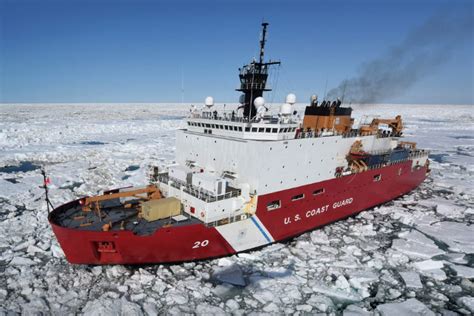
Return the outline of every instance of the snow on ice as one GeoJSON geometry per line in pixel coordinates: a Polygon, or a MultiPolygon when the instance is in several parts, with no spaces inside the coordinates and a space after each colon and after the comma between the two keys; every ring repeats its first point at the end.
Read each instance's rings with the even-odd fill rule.
{"type": "Polygon", "coordinates": [[[39,166],[45,166],[52,180],[50,193],[53,204],[58,205],[77,197],[112,188],[146,183],[147,166],[173,163],[175,130],[184,126],[182,120],[189,108],[174,104],[68,104],[0,105],[0,313],[115,315],[197,314],[206,315],[263,313],[276,314],[311,314],[322,313],[352,315],[424,315],[457,313],[470,314],[474,312],[474,159],[473,114],[471,106],[415,105],[354,106],[356,124],[371,115],[390,117],[401,113],[406,123],[405,137],[431,150],[431,176],[418,189],[403,197],[350,218],[302,235],[288,242],[275,244],[260,250],[220,259],[174,265],[120,266],[69,266],[48,224],[39,166]]]}

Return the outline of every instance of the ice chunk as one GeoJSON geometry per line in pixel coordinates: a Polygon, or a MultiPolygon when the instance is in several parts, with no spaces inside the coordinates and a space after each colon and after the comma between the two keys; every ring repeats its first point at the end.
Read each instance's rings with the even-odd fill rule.
{"type": "Polygon", "coordinates": [[[13,266],[29,266],[37,264],[36,262],[28,258],[20,257],[15,257],[10,261],[10,265],[13,266]]]}
{"type": "Polygon", "coordinates": [[[145,302],[143,305],[143,310],[145,311],[146,315],[153,316],[154,316],[158,315],[158,311],[155,304],[149,302],[145,302]]]}
{"type": "Polygon", "coordinates": [[[57,245],[51,245],[51,251],[52,255],[56,258],[64,258],[65,255],[64,254],[63,250],[57,245]]]}
{"type": "Polygon", "coordinates": [[[446,221],[442,221],[431,225],[419,225],[417,226],[419,230],[428,235],[447,244],[452,251],[467,253],[474,253],[474,225],[469,225],[466,223],[462,223],[446,221]]]}
{"type": "Polygon", "coordinates": [[[473,268],[466,266],[458,265],[454,264],[449,266],[456,272],[457,276],[472,279],[470,278],[474,278],[474,268],[473,268]]]}
{"type": "Polygon", "coordinates": [[[231,264],[231,265],[216,269],[213,274],[213,277],[221,282],[226,283],[233,284],[231,285],[245,286],[246,284],[243,275],[242,271],[238,265],[236,264],[231,264]]]}
{"type": "Polygon", "coordinates": [[[297,311],[302,311],[307,313],[311,312],[313,307],[312,306],[307,304],[302,304],[304,305],[297,305],[296,308],[297,311]]]}
{"type": "Polygon", "coordinates": [[[327,234],[322,230],[316,230],[312,232],[311,232],[310,236],[311,240],[314,244],[318,244],[329,245],[329,240],[327,234]]]}
{"type": "Polygon", "coordinates": [[[200,303],[196,308],[196,313],[199,315],[214,315],[218,316],[226,314],[225,313],[225,312],[222,308],[204,303],[200,303]]]}
{"type": "Polygon", "coordinates": [[[352,287],[357,290],[360,295],[365,298],[370,296],[370,293],[369,288],[372,283],[378,280],[379,276],[376,274],[372,272],[368,271],[364,272],[360,272],[356,273],[350,275],[350,279],[349,281],[352,287]]]}
{"type": "Polygon", "coordinates": [[[220,258],[218,261],[218,266],[221,267],[225,267],[230,266],[234,263],[228,258],[220,258]]]}
{"type": "Polygon", "coordinates": [[[226,305],[229,310],[232,311],[238,310],[240,307],[239,303],[233,299],[230,299],[226,301],[226,305]]]}
{"type": "Polygon", "coordinates": [[[463,217],[464,214],[463,214],[466,208],[465,207],[461,207],[456,205],[450,201],[438,199],[435,200],[436,206],[436,212],[441,215],[445,216],[449,218],[458,218],[463,217]]]}
{"type": "Polygon", "coordinates": [[[466,296],[458,299],[457,302],[459,305],[463,306],[468,309],[471,313],[474,313],[474,297],[470,296],[466,296]]]}
{"type": "Polygon", "coordinates": [[[441,281],[446,279],[446,275],[444,271],[440,269],[443,268],[445,263],[444,261],[424,260],[426,261],[422,261],[414,263],[413,266],[418,270],[424,275],[428,276],[441,281]]]}
{"type": "Polygon", "coordinates": [[[331,288],[323,285],[316,285],[312,288],[315,292],[323,294],[331,298],[333,301],[343,303],[353,303],[358,302],[362,300],[362,297],[358,294],[354,292],[349,292],[338,289],[331,288]]]}
{"type": "Polygon", "coordinates": [[[369,316],[373,314],[364,309],[356,305],[350,305],[346,307],[346,308],[343,312],[343,316],[369,316]]]}
{"type": "Polygon", "coordinates": [[[401,277],[402,277],[405,284],[407,288],[413,288],[417,289],[419,288],[423,288],[419,275],[416,272],[412,271],[408,271],[406,272],[400,272],[401,277]]]}
{"type": "Polygon", "coordinates": [[[445,252],[437,247],[435,243],[424,235],[418,231],[412,230],[412,231],[405,233],[398,234],[403,239],[395,239],[392,244],[392,248],[393,248],[403,253],[409,257],[414,259],[419,258],[428,259],[440,254],[444,254],[445,252]]]}
{"type": "Polygon", "coordinates": [[[109,299],[100,298],[88,301],[82,311],[86,315],[137,315],[141,315],[143,314],[139,305],[128,301],[124,298],[120,299],[109,299]]]}
{"type": "Polygon", "coordinates": [[[416,299],[412,298],[400,303],[389,303],[380,305],[376,308],[379,313],[383,316],[400,316],[398,315],[411,316],[409,315],[417,316],[421,315],[428,316],[435,315],[428,307],[416,299]]]}

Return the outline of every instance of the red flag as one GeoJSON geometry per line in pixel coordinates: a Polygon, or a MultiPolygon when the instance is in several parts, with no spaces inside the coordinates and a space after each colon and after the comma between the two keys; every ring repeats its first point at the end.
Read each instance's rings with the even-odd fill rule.
{"type": "Polygon", "coordinates": [[[47,177],[44,181],[44,185],[47,186],[52,183],[51,182],[51,181],[49,177],[47,177]]]}

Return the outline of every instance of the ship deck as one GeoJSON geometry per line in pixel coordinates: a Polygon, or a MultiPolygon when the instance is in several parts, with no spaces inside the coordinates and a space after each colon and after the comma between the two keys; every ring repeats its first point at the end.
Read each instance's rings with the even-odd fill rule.
{"type": "Polygon", "coordinates": [[[160,228],[174,226],[184,226],[202,223],[202,222],[182,212],[178,221],[176,216],[157,220],[150,222],[138,216],[139,204],[139,200],[128,200],[127,203],[132,205],[132,207],[127,207],[118,199],[107,201],[100,202],[100,212],[96,210],[84,211],[78,200],[70,202],[55,209],[50,215],[50,220],[57,225],[67,228],[86,231],[103,231],[103,226],[109,223],[110,227],[107,231],[130,231],[137,235],[150,235],[160,228]]]}

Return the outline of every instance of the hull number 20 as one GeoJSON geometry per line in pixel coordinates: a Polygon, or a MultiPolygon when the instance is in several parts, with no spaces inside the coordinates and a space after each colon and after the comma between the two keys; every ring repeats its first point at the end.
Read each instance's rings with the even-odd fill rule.
{"type": "Polygon", "coordinates": [[[195,241],[193,246],[192,248],[194,249],[208,246],[209,242],[209,240],[205,240],[201,241],[195,241]]]}

